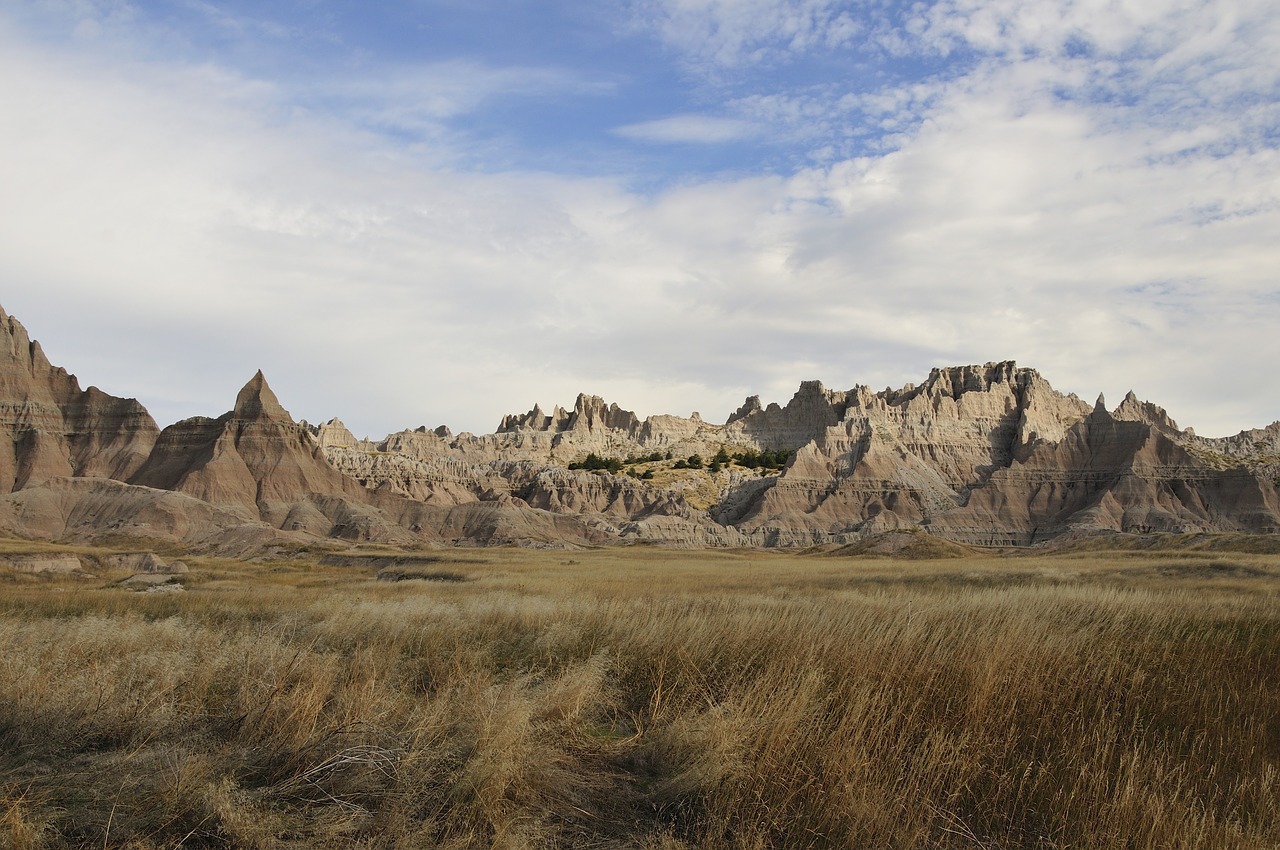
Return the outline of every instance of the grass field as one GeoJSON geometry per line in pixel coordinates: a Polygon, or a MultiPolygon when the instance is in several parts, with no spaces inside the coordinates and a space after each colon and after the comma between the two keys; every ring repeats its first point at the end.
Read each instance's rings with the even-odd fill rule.
{"type": "Polygon", "coordinates": [[[1280,556],[1226,551],[1111,552],[907,561],[787,554],[673,551],[645,548],[564,553],[494,550],[429,553],[406,565],[371,549],[341,563],[297,560],[250,563],[191,558],[182,593],[141,593],[116,586],[124,574],[88,577],[0,574],[0,847],[755,848],[1280,848],[1280,556]],[[417,580],[374,581],[375,569],[386,565],[417,580]]]}

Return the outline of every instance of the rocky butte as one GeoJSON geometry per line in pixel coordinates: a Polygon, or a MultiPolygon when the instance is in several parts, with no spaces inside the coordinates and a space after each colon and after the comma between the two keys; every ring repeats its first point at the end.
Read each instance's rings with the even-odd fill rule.
{"type": "Polygon", "coordinates": [[[74,376],[52,365],[19,322],[0,311],[0,530],[16,535],[62,542],[167,541],[232,555],[331,539],[449,546],[509,544],[552,547],[654,543],[678,546],[814,546],[851,544],[904,528],[971,545],[1022,546],[1082,535],[1210,532],[1279,533],[1280,424],[1213,440],[1179,428],[1162,408],[1129,394],[1115,409],[1058,392],[1034,370],[1006,362],[934,369],[920,384],[875,392],[864,386],[832,391],[816,381],[804,382],[785,406],[750,397],[724,424],[666,415],[643,418],[593,395],[579,395],[573,407],[506,415],[492,435],[452,434],[447,428],[406,430],[377,441],[358,440],[336,419],[317,426],[293,420],[260,372],[247,381],[229,412],[177,422],[162,431],[139,402],[80,387],[74,376]]]}

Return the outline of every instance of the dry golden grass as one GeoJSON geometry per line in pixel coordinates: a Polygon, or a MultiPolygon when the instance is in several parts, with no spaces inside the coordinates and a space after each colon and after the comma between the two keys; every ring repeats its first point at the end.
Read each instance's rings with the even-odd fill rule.
{"type": "Polygon", "coordinates": [[[751,552],[685,552],[646,548],[565,553],[500,550],[416,554],[461,581],[374,582],[377,549],[341,567],[292,560],[252,563],[190,558],[184,593],[137,593],[115,586],[122,577],[7,577],[0,589],[0,847],[276,847],[947,848],[1280,848],[1280,557],[1217,551],[1101,552],[909,562],[751,552]]]}

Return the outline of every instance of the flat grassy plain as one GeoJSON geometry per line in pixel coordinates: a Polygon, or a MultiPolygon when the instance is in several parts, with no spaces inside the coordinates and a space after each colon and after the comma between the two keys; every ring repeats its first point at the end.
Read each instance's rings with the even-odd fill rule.
{"type": "Polygon", "coordinates": [[[406,561],[376,549],[251,563],[191,557],[182,592],[136,592],[117,585],[125,574],[84,577],[0,573],[0,847],[494,848],[1127,848],[1280,848],[1280,555],[1231,551],[1105,551],[913,561],[761,552],[691,552],[639,547],[596,551],[471,550],[419,553],[406,561]],[[378,567],[424,578],[377,582],[378,567]]]}

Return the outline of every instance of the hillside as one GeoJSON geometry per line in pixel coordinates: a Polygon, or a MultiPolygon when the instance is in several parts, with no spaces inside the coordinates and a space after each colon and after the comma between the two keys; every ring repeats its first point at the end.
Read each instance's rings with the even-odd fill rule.
{"type": "Polygon", "coordinates": [[[1280,424],[1214,441],[1180,429],[1162,408],[1129,395],[1114,410],[1057,392],[1037,371],[1008,362],[934,369],[922,383],[875,392],[864,386],[832,391],[816,381],[803,382],[785,406],[751,397],[723,424],[667,415],[643,418],[593,395],[580,394],[573,407],[507,415],[491,435],[453,434],[446,428],[405,430],[376,441],[358,440],[336,418],[319,426],[293,420],[260,372],[251,378],[226,414],[188,419],[161,430],[138,401],[111,397],[52,365],[19,322],[0,311],[0,467],[0,528],[22,536],[73,543],[140,537],[231,552],[304,545],[329,538],[413,545],[517,545],[549,547],[651,543],[690,547],[792,547],[845,545],[893,530],[913,529],[963,544],[1008,546],[1037,544],[1063,535],[1225,532],[1280,533],[1280,424]]]}

